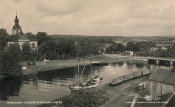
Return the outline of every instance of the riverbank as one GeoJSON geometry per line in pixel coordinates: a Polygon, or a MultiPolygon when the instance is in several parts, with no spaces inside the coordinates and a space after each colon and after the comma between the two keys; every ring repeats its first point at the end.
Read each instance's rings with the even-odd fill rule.
{"type": "MultiPolygon", "coordinates": [[[[23,75],[34,74],[36,74],[38,72],[52,70],[59,70],[57,69],[72,67],[77,66],[77,59],[72,59],[70,60],[53,60],[47,61],[45,65],[28,65],[25,63],[21,63],[23,66],[27,68],[26,70],[22,70],[23,75]]],[[[127,61],[131,60],[132,57],[130,56],[115,55],[111,55],[105,54],[104,55],[100,55],[96,56],[88,57],[85,59],[80,59],[80,66],[83,65],[90,65],[92,63],[100,63],[104,62],[109,63],[121,61],[127,61]]]]}
{"type": "MultiPolygon", "coordinates": [[[[147,94],[149,90],[146,88],[142,90],[138,90],[137,87],[140,83],[144,81],[145,83],[147,80],[147,76],[142,76],[144,77],[141,77],[127,81],[117,85],[113,86],[109,86],[105,84],[101,84],[97,89],[101,89],[106,90],[109,95],[108,94],[109,100],[103,105],[100,106],[103,107],[130,107],[131,105],[131,103],[126,103],[128,102],[132,102],[133,98],[137,95],[143,96],[147,94]]],[[[52,104],[43,104],[36,107],[56,107],[56,104],[50,103],[52,104]]],[[[58,102],[62,99],[60,98],[56,99],[51,101],[52,102],[58,102]]]]}

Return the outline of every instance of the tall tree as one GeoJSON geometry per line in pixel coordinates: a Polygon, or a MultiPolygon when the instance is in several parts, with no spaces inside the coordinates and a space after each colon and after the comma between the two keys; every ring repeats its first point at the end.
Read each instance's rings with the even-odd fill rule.
{"type": "Polygon", "coordinates": [[[38,46],[40,46],[42,42],[45,42],[51,39],[47,34],[46,32],[38,32],[37,34],[38,46]]]}
{"type": "Polygon", "coordinates": [[[14,43],[16,44],[10,44],[8,48],[7,47],[7,52],[8,52],[13,56],[14,60],[16,60],[18,62],[22,61],[21,60],[21,50],[18,43],[14,43]]]}
{"type": "Polygon", "coordinates": [[[0,29],[0,53],[2,53],[2,50],[3,52],[7,43],[7,39],[9,35],[8,34],[5,29],[0,29]]]}
{"type": "Polygon", "coordinates": [[[134,42],[128,42],[127,45],[127,51],[133,51],[134,47],[135,43],[134,45],[134,42]]]}
{"type": "Polygon", "coordinates": [[[58,50],[58,44],[55,40],[51,39],[45,42],[42,42],[40,46],[39,47],[39,51],[44,58],[49,59],[56,59],[57,57],[56,51],[58,50]]]}
{"type": "Polygon", "coordinates": [[[10,52],[7,51],[3,53],[0,57],[1,57],[0,60],[0,70],[1,74],[2,74],[6,76],[21,76],[22,72],[21,74],[21,69],[22,67],[18,61],[15,59],[18,59],[14,57],[10,52]]]}
{"type": "Polygon", "coordinates": [[[31,54],[32,50],[30,44],[27,42],[25,42],[22,47],[22,52],[23,60],[28,61],[28,60],[32,60],[32,52],[31,54]]]}
{"type": "Polygon", "coordinates": [[[123,52],[125,49],[125,48],[120,42],[117,46],[117,51],[119,51],[123,52]]]}

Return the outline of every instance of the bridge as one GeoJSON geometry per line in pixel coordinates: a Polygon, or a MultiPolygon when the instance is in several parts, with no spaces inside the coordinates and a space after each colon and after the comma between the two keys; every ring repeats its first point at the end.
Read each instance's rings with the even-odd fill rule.
{"type": "Polygon", "coordinates": [[[131,59],[142,61],[146,61],[156,63],[154,64],[164,63],[172,65],[175,64],[175,58],[169,58],[155,57],[135,57],[134,59],[134,57],[131,59]]]}

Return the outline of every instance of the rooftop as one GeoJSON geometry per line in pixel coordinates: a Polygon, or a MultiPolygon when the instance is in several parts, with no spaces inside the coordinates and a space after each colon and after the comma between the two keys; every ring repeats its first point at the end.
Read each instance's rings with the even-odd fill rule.
{"type": "Polygon", "coordinates": [[[173,85],[175,85],[175,69],[162,68],[158,68],[148,79],[150,80],[159,82],[168,84],[173,85]]]}

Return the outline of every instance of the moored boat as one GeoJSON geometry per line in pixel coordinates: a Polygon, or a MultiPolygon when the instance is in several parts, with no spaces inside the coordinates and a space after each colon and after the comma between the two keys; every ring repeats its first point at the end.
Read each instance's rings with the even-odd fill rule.
{"type": "Polygon", "coordinates": [[[82,89],[86,89],[96,87],[99,85],[100,85],[100,77],[99,76],[95,76],[93,79],[85,83],[81,83],[73,85],[70,85],[69,87],[71,91],[79,90],[82,89]]]}

